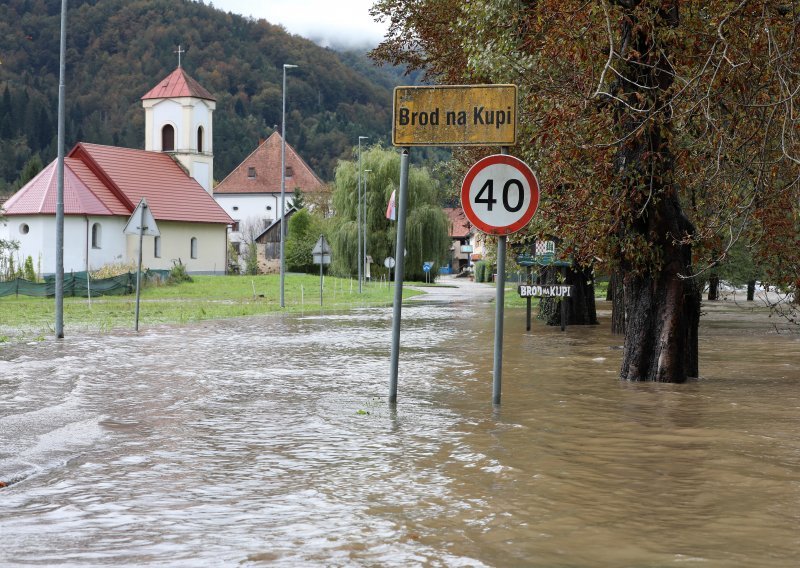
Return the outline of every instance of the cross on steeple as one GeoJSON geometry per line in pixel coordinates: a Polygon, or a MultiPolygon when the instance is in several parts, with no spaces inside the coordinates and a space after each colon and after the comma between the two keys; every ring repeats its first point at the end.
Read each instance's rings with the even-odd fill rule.
{"type": "Polygon", "coordinates": [[[182,50],[182,48],[180,44],[179,43],[178,49],[173,52],[178,54],[178,67],[181,67],[181,54],[186,52],[184,51],[186,50],[182,50]]]}

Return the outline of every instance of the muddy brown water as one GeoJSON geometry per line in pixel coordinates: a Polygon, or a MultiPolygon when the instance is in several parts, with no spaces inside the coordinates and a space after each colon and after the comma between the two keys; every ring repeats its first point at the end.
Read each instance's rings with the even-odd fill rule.
{"type": "Polygon", "coordinates": [[[493,305],[459,303],[437,305],[417,303],[404,307],[398,407],[386,406],[391,308],[370,308],[348,313],[259,318],[101,335],[68,336],[64,341],[0,346],[0,480],[12,484],[0,490],[0,565],[119,566],[630,566],[793,567],[800,558],[800,335],[776,332],[768,319],[708,308],[701,329],[701,379],[684,385],[629,384],[617,380],[620,339],[607,333],[608,320],[594,328],[549,328],[538,323],[526,334],[524,311],[506,310],[502,407],[491,408],[493,305]]]}

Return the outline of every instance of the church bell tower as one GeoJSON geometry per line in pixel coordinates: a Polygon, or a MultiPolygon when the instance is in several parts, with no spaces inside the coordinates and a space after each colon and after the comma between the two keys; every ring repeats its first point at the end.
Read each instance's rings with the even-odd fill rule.
{"type": "Polygon", "coordinates": [[[187,171],[209,194],[213,194],[213,172],[212,119],[216,104],[214,97],[195,80],[184,71],[180,64],[180,56],[182,52],[179,47],[179,66],[141,98],[145,112],[145,150],[170,153],[184,166],[187,171]]]}

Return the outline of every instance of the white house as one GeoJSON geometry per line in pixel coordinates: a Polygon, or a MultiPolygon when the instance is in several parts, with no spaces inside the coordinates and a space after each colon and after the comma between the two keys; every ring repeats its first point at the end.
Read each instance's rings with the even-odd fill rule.
{"type": "MultiPolygon", "coordinates": [[[[223,180],[214,188],[213,197],[234,221],[234,233],[248,225],[258,227],[257,234],[280,218],[281,176],[281,159],[282,137],[276,132],[263,142],[248,156],[223,180]]],[[[285,146],[285,207],[287,211],[293,204],[294,190],[298,189],[304,194],[319,192],[323,189],[324,183],[288,143],[285,146]]]]}
{"type": "MultiPolygon", "coordinates": [[[[179,258],[190,273],[224,273],[227,265],[227,228],[233,221],[209,194],[214,169],[211,145],[213,98],[179,67],[143,98],[146,115],[145,151],[79,142],[67,155],[64,166],[64,272],[93,270],[112,263],[134,263],[138,256],[138,236],[124,234],[123,230],[130,216],[142,198],[146,199],[160,231],[161,237],[145,237],[143,249],[143,265],[152,269],[170,269],[179,258]]],[[[55,160],[6,202],[4,208],[5,221],[0,224],[0,238],[20,242],[17,263],[30,256],[45,274],[55,273],[56,264],[56,238],[57,164],[55,160]]]]}

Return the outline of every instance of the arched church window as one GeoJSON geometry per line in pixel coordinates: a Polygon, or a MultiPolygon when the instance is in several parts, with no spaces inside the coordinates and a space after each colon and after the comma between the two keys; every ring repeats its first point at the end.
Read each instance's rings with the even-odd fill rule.
{"type": "Polygon", "coordinates": [[[192,259],[196,259],[198,256],[198,244],[197,239],[196,237],[192,237],[190,243],[190,255],[192,259]]]}
{"type": "Polygon", "coordinates": [[[175,131],[172,125],[166,124],[162,129],[162,151],[175,151],[175,131]]]}
{"type": "Polygon", "coordinates": [[[161,256],[161,237],[159,236],[155,236],[154,239],[154,257],[156,258],[160,258],[161,256]]]}
{"type": "Polygon", "coordinates": [[[197,149],[198,153],[202,153],[204,151],[203,144],[204,134],[204,130],[202,126],[199,126],[197,132],[197,149]]]}
{"type": "Polygon", "coordinates": [[[93,223],[91,231],[91,241],[93,249],[97,249],[101,248],[101,239],[102,235],[101,226],[99,223],[93,223]]]}

